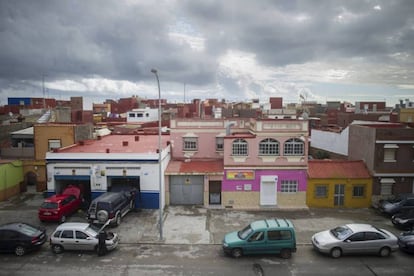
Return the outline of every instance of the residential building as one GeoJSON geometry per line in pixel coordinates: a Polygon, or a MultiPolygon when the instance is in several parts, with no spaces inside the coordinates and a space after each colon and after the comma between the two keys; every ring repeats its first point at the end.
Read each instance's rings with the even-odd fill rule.
{"type": "Polygon", "coordinates": [[[371,205],[372,183],[372,178],[366,166],[363,161],[331,160],[310,160],[308,163],[307,206],[311,207],[315,207],[332,208],[336,207],[355,208],[366,208],[371,205]]]}
{"type": "Polygon", "coordinates": [[[372,199],[374,204],[380,199],[392,197],[401,193],[414,193],[414,128],[410,128],[402,124],[367,124],[363,125],[350,125],[349,132],[349,139],[348,156],[349,160],[364,160],[368,169],[373,177],[373,192],[372,199]]]}
{"type": "Polygon", "coordinates": [[[166,171],[168,182],[166,186],[166,196],[168,204],[201,204],[205,206],[214,204],[222,207],[233,208],[290,207],[304,207],[306,203],[306,179],[308,144],[308,122],[303,120],[238,119],[181,119],[171,120],[170,130],[173,159],[166,171]]]}

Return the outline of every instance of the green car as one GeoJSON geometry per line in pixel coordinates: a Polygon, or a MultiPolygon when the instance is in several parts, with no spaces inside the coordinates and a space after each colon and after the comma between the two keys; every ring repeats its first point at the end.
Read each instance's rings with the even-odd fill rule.
{"type": "Polygon", "coordinates": [[[296,239],[294,226],[290,220],[284,219],[267,219],[253,222],[240,231],[227,233],[224,238],[223,243],[223,249],[225,253],[237,258],[238,258],[244,255],[257,254],[280,254],[281,257],[287,259],[291,257],[292,252],[296,252],[296,239]]]}

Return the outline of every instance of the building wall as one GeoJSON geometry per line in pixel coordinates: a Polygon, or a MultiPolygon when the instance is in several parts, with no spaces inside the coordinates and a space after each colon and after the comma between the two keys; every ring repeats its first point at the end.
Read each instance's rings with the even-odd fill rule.
{"type": "Polygon", "coordinates": [[[22,183],[24,179],[23,172],[23,166],[21,161],[16,160],[0,164],[0,201],[6,200],[13,196],[14,196],[20,193],[22,183]]]}
{"type": "Polygon", "coordinates": [[[399,112],[399,120],[400,122],[409,123],[413,123],[414,121],[414,108],[401,108],[399,112]]]}
{"type": "Polygon", "coordinates": [[[368,127],[360,125],[349,125],[349,135],[348,156],[349,160],[363,160],[365,163],[368,169],[371,173],[374,171],[375,143],[375,139],[376,135],[375,132],[375,128],[368,127]]]}
{"type": "Polygon", "coordinates": [[[232,206],[235,208],[240,208],[244,207],[249,208],[260,208],[260,196],[261,180],[262,176],[277,176],[278,178],[276,185],[277,198],[276,201],[278,207],[292,207],[305,206],[306,202],[307,179],[306,174],[306,170],[264,170],[242,169],[238,170],[233,169],[229,170],[225,170],[222,185],[222,206],[232,206]],[[284,180],[297,180],[298,184],[298,191],[295,193],[281,193],[281,182],[284,180]],[[245,180],[235,179],[233,176],[243,172],[245,180]]]}
{"type": "Polygon", "coordinates": [[[338,154],[343,155],[348,155],[348,146],[349,132],[349,128],[345,128],[342,132],[339,133],[327,131],[323,131],[314,129],[311,130],[311,147],[320,149],[338,154]]]}
{"type": "Polygon", "coordinates": [[[308,179],[308,186],[306,198],[306,202],[309,207],[331,208],[335,208],[334,201],[335,184],[345,184],[345,189],[344,206],[338,206],[339,208],[343,207],[348,208],[367,208],[371,206],[372,186],[372,179],[308,179]],[[316,185],[328,185],[328,194],[326,198],[319,198],[315,197],[315,190],[316,185]],[[353,187],[356,185],[364,185],[366,193],[363,197],[353,197],[353,187]]]}

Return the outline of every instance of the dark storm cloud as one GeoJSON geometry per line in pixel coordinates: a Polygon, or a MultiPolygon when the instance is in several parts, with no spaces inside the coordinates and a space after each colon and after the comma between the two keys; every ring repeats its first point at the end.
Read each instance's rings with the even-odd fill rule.
{"type": "Polygon", "coordinates": [[[148,78],[149,71],[153,65],[168,72],[165,76],[175,80],[182,78],[187,78],[194,73],[199,82],[212,80],[212,64],[200,54],[196,55],[186,46],[174,44],[169,38],[167,26],[175,16],[168,14],[166,9],[158,9],[156,4],[139,6],[127,4],[121,1],[42,1],[0,1],[0,26],[2,38],[0,44],[0,74],[1,78],[20,79],[39,79],[39,75],[46,74],[51,78],[83,78],[97,76],[105,78],[125,80],[138,80],[148,78]]]}
{"type": "Polygon", "coordinates": [[[203,5],[195,1],[188,1],[187,9],[208,36],[209,47],[218,51],[225,51],[220,45],[256,53],[259,60],[269,65],[279,66],[336,58],[346,58],[383,59],[389,55],[398,51],[406,51],[412,54],[414,41],[412,39],[413,27],[414,1],[292,1],[203,1],[203,5]]]}
{"type": "MultiPolygon", "coordinates": [[[[322,82],[327,79],[325,71],[334,70],[347,77],[346,81],[377,82],[381,85],[413,85],[414,1],[408,0],[305,0],[301,1],[289,0],[199,0],[156,1],[120,0],[60,0],[14,1],[0,0],[0,92],[11,94],[15,91],[30,91],[40,84],[43,76],[57,87],[56,80],[75,82],[92,94],[95,88],[80,80],[85,79],[126,80],[139,85],[145,81],[155,82],[149,69],[157,68],[163,82],[175,83],[177,87],[184,83],[195,86],[208,86],[207,92],[217,87],[221,88],[222,98],[231,97],[240,92],[249,95],[268,95],[265,86],[278,91],[278,85],[291,88],[293,82],[310,81],[322,82]],[[221,66],[223,57],[235,52],[252,56],[253,72],[233,67],[246,65],[235,62],[221,66]],[[265,78],[257,80],[258,70],[278,70],[278,76],[265,78]],[[312,62],[321,63],[321,74],[313,74],[312,62]],[[198,50],[192,45],[197,39],[200,44],[198,50]],[[302,73],[308,75],[300,79],[302,73]],[[305,65],[300,68],[294,66],[305,65]]],[[[101,92],[109,96],[120,84],[99,86],[101,92]]],[[[82,91],[69,87],[66,91],[82,91]]]]}

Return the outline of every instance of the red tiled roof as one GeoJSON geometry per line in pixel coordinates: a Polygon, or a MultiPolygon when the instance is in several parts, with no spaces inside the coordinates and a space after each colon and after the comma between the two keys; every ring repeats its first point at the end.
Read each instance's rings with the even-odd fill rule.
{"type": "Polygon", "coordinates": [[[224,172],[223,160],[211,160],[207,161],[193,160],[187,162],[183,161],[171,160],[164,174],[170,175],[181,174],[223,174],[224,172]]]}
{"type": "Polygon", "coordinates": [[[353,161],[339,160],[310,160],[308,163],[308,178],[321,178],[323,179],[328,178],[370,178],[371,176],[365,164],[362,160],[353,161]]]}

